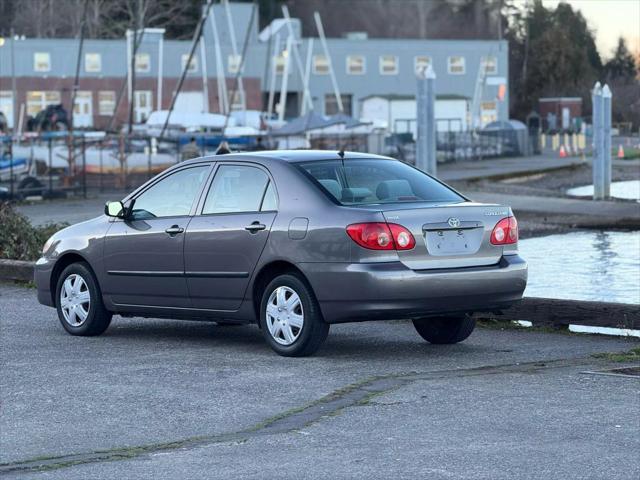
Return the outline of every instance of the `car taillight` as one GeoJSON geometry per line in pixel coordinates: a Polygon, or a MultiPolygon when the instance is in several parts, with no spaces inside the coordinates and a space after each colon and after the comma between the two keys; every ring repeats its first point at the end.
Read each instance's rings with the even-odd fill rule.
{"type": "Polygon", "coordinates": [[[388,225],[395,243],[397,250],[409,250],[415,247],[415,240],[412,234],[406,228],[402,226],[397,224],[389,223],[388,225]]]}
{"type": "Polygon", "coordinates": [[[351,239],[359,245],[365,248],[376,250],[407,250],[412,249],[415,245],[415,240],[413,236],[405,227],[395,224],[389,224],[382,222],[371,222],[369,223],[361,223],[348,225],[346,230],[351,239]]]}
{"type": "Polygon", "coordinates": [[[518,225],[515,217],[508,217],[500,220],[496,225],[491,233],[490,242],[494,245],[502,245],[513,244],[518,241],[518,225]]]}

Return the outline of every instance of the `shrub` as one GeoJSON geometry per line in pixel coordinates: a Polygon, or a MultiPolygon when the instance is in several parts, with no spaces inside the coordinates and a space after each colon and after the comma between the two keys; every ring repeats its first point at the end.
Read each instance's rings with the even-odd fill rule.
{"type": "Polygon", "coordinates": [[[37,227],[32,226],[28,219],[14,210],[9,203],[0,202],[0,258],[5,258],[19,260],[36,260],[41,254],[42,248],[47,239],[56,232],[68,225],[60,223],[53,223],[37,227]]]}

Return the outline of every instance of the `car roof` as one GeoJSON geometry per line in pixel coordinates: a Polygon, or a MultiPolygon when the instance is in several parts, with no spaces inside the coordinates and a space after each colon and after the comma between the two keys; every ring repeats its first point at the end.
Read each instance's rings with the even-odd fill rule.
{"type": "MultiPolygon", "coordinates": [[[[204,160],[229,160],[236,161],[260,159],[261,160],[274,160],[292,163],[299,162],[318,161],[336,159],[341,159],[338,150],[270,150],[266,151],[244,152],[225,154],[221,156],[214,155],[186,161],[179,164],[181,165],[200,162],[204,160]]],[[[355,159],[381,159],[392,160],[391,158],[374,154],[346,151],[344,153],[344,160],[355,159]]]]}

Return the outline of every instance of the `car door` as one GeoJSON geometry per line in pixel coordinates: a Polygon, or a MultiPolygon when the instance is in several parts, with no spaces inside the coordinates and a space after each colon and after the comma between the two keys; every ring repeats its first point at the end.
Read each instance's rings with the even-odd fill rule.
{"type": "Polygon", "coordinates": [[[211,164],[200,164],[171,172],[135,196],[131,214],[126,220],[116,219],[106,234],[104,249],[105,281],[103,287],[104,294],[109,295],[114,303],[124,305],[188,308],[190,303],[184,272],[184,235],[211,168],[211,164]]]}
{"type": "Polygon", "coordinates": [[[275,185],[267,170],[258,165],[222,163],[218,166],[199,213],[192,220],[187,228],[185,240],[185,272],[193,307],[198,308],[225,311],[237,310],[242,302],[249,280],[264,248],[277,211],[277,197],[275,185]]]}

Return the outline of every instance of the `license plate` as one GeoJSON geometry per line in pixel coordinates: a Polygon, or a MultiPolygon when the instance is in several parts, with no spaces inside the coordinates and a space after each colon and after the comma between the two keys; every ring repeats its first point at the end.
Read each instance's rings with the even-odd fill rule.
{"type": "Polygon", "coordinates": [[[476,239],[468,237],[465,230],[436,230],[426,232],[425,239],[428,252],[432,255],[437,256],[474,253],[477,249],[476,241],[469,241],[476,239]]]}

